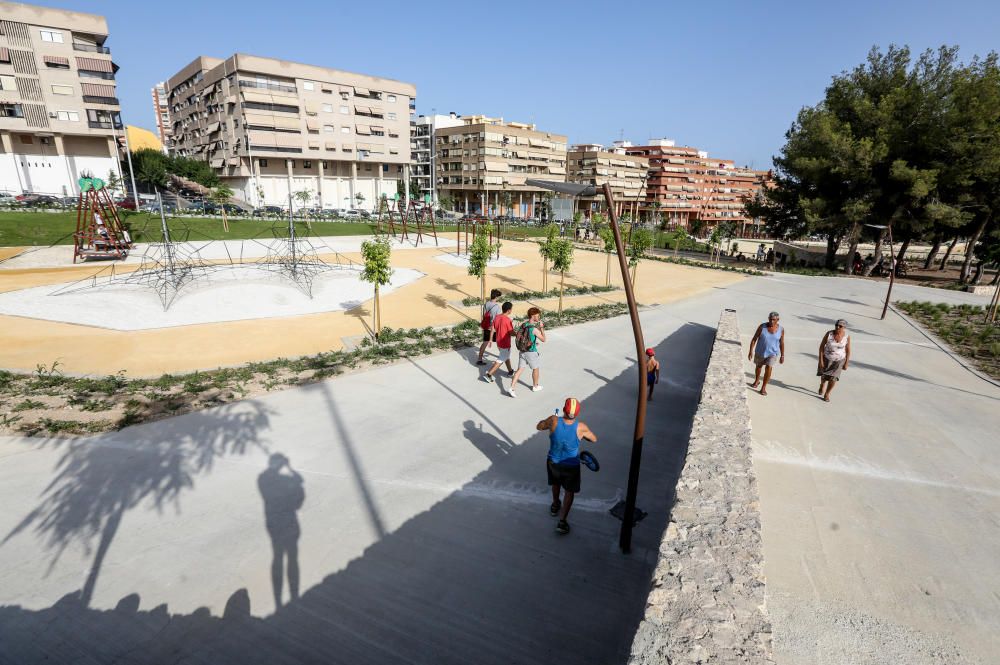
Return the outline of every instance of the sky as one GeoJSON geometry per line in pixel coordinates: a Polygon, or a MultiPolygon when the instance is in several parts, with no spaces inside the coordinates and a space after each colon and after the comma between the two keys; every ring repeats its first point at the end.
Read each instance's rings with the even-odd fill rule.
{"type": "Polygon", "coordinates": [[[550,0],[463,3],[288,0],[284,2],[176,0],[164,3],[129,0],[49,0],[36,3],[107,16],[113,60],[119,65],[118,86],[125,123],[155,128],[150,91],[154,84],[170,77],[198,55],[225,57],[237,52],[284,59],[411,82],[417,87],[417,113],[482,114],[536,124],[539,130],[568,135],[570,143],[607,143],[623,138],[639,145],[650,138],[667,138],[758,169],[767,169],[783,144],[785,134],[800,108],[819,102],[831,77],[862,62],[871,46],[908,45],[916,52],[946,44],[959,46],[962,59],[1000,49],[1000,2],[983,0],[941,2],[892,0],[679,2],[671,0],[598,2],[550,0]]]}

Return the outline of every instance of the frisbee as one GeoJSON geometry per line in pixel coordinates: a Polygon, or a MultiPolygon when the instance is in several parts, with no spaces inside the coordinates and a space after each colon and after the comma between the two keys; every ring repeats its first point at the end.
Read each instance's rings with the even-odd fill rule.
{"type": "Polygon", "coordinates": [[[598,460],[593,454],[588,451],[582,451],[579,457],[581,462],[589,469],[595,472],[599,471],[600,467],[598,460]]]}

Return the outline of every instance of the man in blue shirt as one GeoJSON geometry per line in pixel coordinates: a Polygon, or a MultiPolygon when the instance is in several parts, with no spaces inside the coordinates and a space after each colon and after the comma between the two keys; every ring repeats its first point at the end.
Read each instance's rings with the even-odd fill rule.
{"type": "Polygon", "coordinates": [[[579,444],[580,440],[596,442],[597,438],[586,424],[577,420],[580,409],[580,402],[574,398],[568,398],[564,405],[562,419],[557,415],[550,416],[537,424],[536,429],[540,431],[549,430],[550,446],[547,458],[547,470],[548,482],[552,490],[553,502],[550,507],[550,515],[559,516],[556,531],[560,534],[568,534],[570,530],[567,518],[575,496],[580,490],[580,455],[579,444]],[[562,502],[560,498],[560,490],[563,490],[562,502]]]}

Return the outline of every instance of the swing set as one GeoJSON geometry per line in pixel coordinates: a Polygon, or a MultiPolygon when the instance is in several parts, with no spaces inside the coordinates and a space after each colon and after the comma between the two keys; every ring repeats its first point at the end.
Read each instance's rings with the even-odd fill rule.
{"type": "Polygon", "coordinates": [[[409,233],[411,229],[415,232],[415,246],[419,246],[424,239],[424,235],[433,236],[436,247],[439,243],[432,205],[430,201],[430,195],[425,195],[422,205],[411,199],[405,205],[401,202],[399,194],[395,194],[391,202],[384,194],[379,200],[379,207],[377,225],[377,233],[387,233],[403,242],[409,240],[409,233]]]}
{"type": "Polygon", "coordinates": [[[74,247],[73,262],[93,260],[110,260],[125,259],[132,246],[131,238],[121,221],[116,207],[103,181],[98,178],[83,177],[78,180],[80,191],[77,208],[77,222],[74,234],[74,247]]]}

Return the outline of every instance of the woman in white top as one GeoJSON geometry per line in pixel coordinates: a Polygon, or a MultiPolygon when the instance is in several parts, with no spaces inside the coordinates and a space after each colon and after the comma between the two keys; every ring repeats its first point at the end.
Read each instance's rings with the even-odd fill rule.
{"type": "Polygon", "coordinates": [[[825,401],[830,402],[830,394],[840,377],[841,372],[848,368],[851,352],[850,337],[847,332],[847,322],[840,318],[835,325],[835,329],[827,332],[820,343],[817,375],[822,379],[818,391],[825,401]]]}

